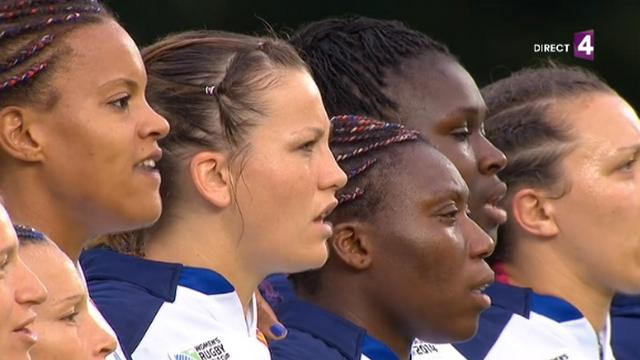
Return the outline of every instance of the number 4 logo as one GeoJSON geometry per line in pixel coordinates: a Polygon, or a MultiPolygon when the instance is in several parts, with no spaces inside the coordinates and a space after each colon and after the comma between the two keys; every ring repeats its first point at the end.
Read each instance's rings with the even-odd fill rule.
{"type": "Polygon", "coordinates": [[[574,57],[583,59],[593,61],[595,57],[595,32],[593,29],[580,32],[574,33],[573,49],[574,49],[574,57]]]}

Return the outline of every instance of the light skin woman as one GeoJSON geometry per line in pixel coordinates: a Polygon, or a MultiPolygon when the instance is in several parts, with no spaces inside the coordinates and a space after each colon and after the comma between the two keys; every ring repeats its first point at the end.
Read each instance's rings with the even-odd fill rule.
{"type": "Polygon", "coordinates": [[[503,202],[509,213],[509,220],[500,230],[494,261],[498,283],[488,290],[494,297],[493,307],[482,315],[479,333],[469,343],[455,345],[466,354],[489,359],[502,358],[514,348],[529,347],[531,357],[565,356],[592,359],[612,359],[610,316],[611,301],[616,293],[640,294],[640,230],[637,219],[640,214],[640,168],[637,161],[640,154],[640,124],[634,109],[620,96],[600,79],[583,69],[551,65],[542,68],[524,69],[481,90],[489,108],[486,125],[487,137],[507,155],[509,163],[501,175],[510,188],[503,202]],[[528,309],[525,313],[513,309],[528,309]],[[529,336],[519,336],[525,330],[529,336]]]}
{"type": "Polygon", "coordinates": [[[46,300],[46,290],[42,284],[19,256],[19,246],[17,237],[7,213],[0,200],[0,351],[5,358],[18,360],[30,359],[29,350],[37,341],[38,335],[34,328],[34,322],[36,315],[34,308],[46,300]]]}
{"type": "Polygon", "coordinates": [[[66,255],[52,242],[42,234],[31,229],[17,228],[20,239],[20,255],[24,262],[38,277],[47,288],[48,296],[45,302],[34,307],[37,316],[32,328],[38,335],[38,341],[30,352],[32,360],[45,360],[66,359],[70,360],[103,359],[116,349],[116,340],[100,327],[89,311],[87,290],[74,265],[66,255]]]}
{"type": "MultiPolygon", "coordinates": [[[[336,205],[335,191],[345,184],[346,177],[335,161],[328,147],[329,123],[318,89],[302,61],[292,60],[293,65],[272,65],[271,73],[257,71],[258,81],[247,85],[247,91],[253,86],[259,89],[256,94],[247,93],[234,95],[243,91],[242,84],[235,90],[233,80],[246,82],[243,72],[203,76],[202,80],[217,85],[216,93],[204,99],[214,112],[217,101],[223,109],[223,115],[235,120],[238,131],[220,142],[193,150],[188,146],[177,146],[179,140],[189,135],[177,131],[167,139],[165,150],[188,157],[175,173],[168,174],[172,179],[165,188],[174,192],[160,221],[149,232],[144,251],[146,257],[153,260],[179,262],[187,265],[215,269],[230,279],[237,289],[243,304],[247,304],[260,281],[268,274],[279,271],[291,272],[321,266],[327,258],[326,239],[331,235],[330,226],[322,222],[336,205]],[[240,108],[235,114],[231,107],[237,102],[255,100],[256,114],[240,108]],[[211,248],[216,248],[217,256],[208,256],[211,248]],[[204,231],[212,237],[196,236],[204,231]]],[[[151,75],[160,85],[162,80],[180,82],[180,78],[163,78],[164,66],[162,56],[171,57],[171,40],[145,50],[145,59],[151,75]]],[[[168,89],[151,87],[149,92],[150,100],[169,120],[176,121],[181,118],[169,111],[171,104],[166,97],[168,89]]],[[[206,44],[207,34],[191,34],[194,47],[200,42],[206,44]]],[[[261,50],[256,40],[256,52],[277,58],[280,54],[269,55],[269,47],[261,50]]],[[[210,46],[212,50],[216,45],[215,35],[210,35],[210,46]]],[[[229,125],[217,125],[211,120],[210,128],[215,129],[229,125]]],[[[200,97],[206,96],[203,82],[200,97]]],[[[170,167],[177,155],[167,160],[170,167]]],[[[180,43],[180,39],[172,39],[173,43],[180,43]]]]}
{"type": "MultiPolygon", "coordinates": [[[[501,253],[509,280],[513,284],[531,287],[538,292],[556,295],[575,305],[598,331],[604,328],[612,297],[617,292],[640,293],[640,242],[637,218],[640,214],[640,168],[637,161],[640,154],[640,122],[633,108],[621,97],[603,85],[600,89],[580,90],[576,88],[572,97],[559,95],[545,109],[543,120],[566,137],[559,140],[548,140],[548,149],[559,154],[541,177],[542,184],[536,184],[526,178],[517,178],[508,168],[504,177],[515,184],[505,202],[509,207],[513,220],[504,229],[505,247],[501,253]]],[[[522,164],[519,160],[531,155],[531,150],[524,147],[519,150],[503,137],[499,121],[490,126],[489,134],[513,159],[514,167],[522,164]]]]}

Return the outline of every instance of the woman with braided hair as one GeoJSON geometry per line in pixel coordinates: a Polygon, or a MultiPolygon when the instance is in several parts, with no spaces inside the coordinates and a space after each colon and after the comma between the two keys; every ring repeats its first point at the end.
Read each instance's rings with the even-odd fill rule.
{"type": "Polygon", "coordinates": [[[142,50],[149,77],[148,98],[153,107],[170,121],[172,131],[161,143],[165,155],[158,165],[164,180],[160,190],[164,209],[158,223],[143,231],[107,241],[108,246],[92,249],[83,255],[82,261],[92,297],[116,330],[127,356],[133,359],[270,359],[269,351],[256,327],[255,293],[258,285],[267,275],[277,272],[296,272],[320,267],[327,259],[326,239],[332,234],[331,224],[324,220],[337,204],[335,193],[347,180],[329,150],[330,123],[319,92],[306,66],[292,47],[282,40],[210,31],[195,31],[171,36],[142,50]]]}
{"type": "Polygon", "coordinates": [[[2,1],[0,17],[0,165],[0,191],[15,222],[29,225],[48,234],[74,262],[78,259],[81,249],[90,239],[106,233],[138,228],[152,223],[159,217],[161,206],[158,191],[160,180],[154,164],[162,156],[156,141],[168,133],[167,122],[151,109],[145,99],[146,73],[135,43],[100,3],[94,0],[76,1],[50,0],[22,0],[18,1],[2,1]]]}
{"type": "MultiPolygon", "coordinates": [[[[147,79],[143,63],[135,43],[104,6],[96,0],[1,0],[0,5],[0,193],[14,222],[36,228],[45,233],[76,263],[83,247],[94,237],[117,231],[125,231],[149,225],[157,219],[161,211],[159,192],[160,178],[154,166],[162,154],[157,142],[169,131],[167,122],[147,105],[144,93],[147,79]]],[[[88,333],[79,329],[80,337],[88,333]]]]}
{"type": "MultiPolygon", "coordinates": [[[[491,309],[482,314],[478,333],[470,342],[454,345],[470,359],[580,359],[607,360],[619,357],[611,346],[611,303],[616,293],[640,294],[640,177],[640,121],[634,109],[606,83],[585,69],[556,65],[522,69],[481,89],[488,105],[487,136],[509,157],[509,163],[501,175],[510,188],[503,202],[510,215],[507,223],[501,227],[495,255],[497,280],[486,292],[494,299],[491,309]]],[[[634,359],[638,357],[637,353],[621,353],[634,359]]]]}
{"type": "MultiPolygon", "coordinates": [[[[468,188],[453,164],[415,131],[398,124],[379,121],[360,116],[337,116],[332,119],[331,148],[338,162],[348,175],[348,185],[338,193],[339,205],[329,217],[334,226],[334,235],[329,239],[330,258],[321,269],[305,273],[306,280],[297,277],[302,300],[291,300],[278,308],[280,319],[289,327],[289,336],[282,342],[272,343],[271,348],[274,359],[347,359],[351,360],[410,359],[414,337],[443,341],[470,337],[475,332],[480,312],[490,306],[490,299],[480,291],[493,280],[493,273],[484,259],[494,250],[492,240],[468,215],[468,188]]],[[[427,344],[414,352],[413,360],[428,355],[432,348],[427,344]]]]}
{"type": "MultiPolygon", "coordinates": [[[[469,208],[471,218],[494,238],[498,225],[506,220],[505,213],[497,204],[505,192],[505,186],[496,175],[505,166],[506,158],[484,136],[484,119],[486,108],[477,86],[471,77],[444,45],[415,30],[410,29],[400,22],[357,17],[344,19],[328,19],[308,24],[296,32],[290,40],[310,67],[321,91],[329,114],[363,114],[395,123],[400,123],[417,130],[435,147],[452,161],[470,189],[469,208]]],[[[451,325],[457,323],[438,308],[433,308],[435,316],[430,324],[434,333],[424,340],[437,342],[465,340],[473,335],[473,331],[452,331],[451,325]]],[[[293,297],[291,288],[283,277],[273,277],[265,288],[274,290],[265,294],[279,312],[286,311],[288,299],[293,297]]],[[[298,293],[305,297],[310,289],[316,288],[317,272],[291,275],[298,293]]],[[[295,345],[292,337],[289,341],[271,344],[286,359],[294,359],[296,355],[286,356],[295,345]]],[[[428,343],[416,347],[416,355],[440,354],[444,351],[456,352],[450,347],[438,347],[437,352],[428,350],[434,347],[428,343]]],[[[367,205],[360,210],[366,212],[367,205]]]]}

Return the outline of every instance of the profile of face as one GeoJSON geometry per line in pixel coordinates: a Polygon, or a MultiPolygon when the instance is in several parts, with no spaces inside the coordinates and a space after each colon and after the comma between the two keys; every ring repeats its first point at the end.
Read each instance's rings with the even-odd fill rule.
{"type": "Polygon", "coordinates": [[[33,271],[47,288],[48,296],[45,302],[34,307],[37,316],[32,328],[38,335],[38,340],[30,352],[32,360],[54,360],[58,359],[73,360],[102,359],[115,350],[116,344],[115,339],[103,330],[89,312],[87,290],[72,262],[64,253],[51,242],[46,242],[41,244],[29,244],[20,248],[20,255],[29,268],[33,271]]]}
{"type": "Polygon", "coordinates": [[[557,223],[556,231],[562,235],[558,251],[562,253],[566,264],[577,268],[580,277],[607,292],[640,293],[640,212],[640,120],[630,105],[617,95],[599,93],[561,102],[552,114],[570,127],[575,138],[575,147],[560,163],[560,173],[564,175],[563,181],[566,185],[566,193],[559,198],[550,200],[553,205],[553,215],[557,223]]]}
{"type": "Polygon", "coordinates": [[[266,116],[253,128],[247,138],[250,147],[242,164],[241,177],[236,182],[236,195],[238,207],[242,214],[243,236],[254,241],[250,245],[253,259],[259,259],[264,271],[297,272],[322,266],[328,257],[326,241],[332,234],[331,226],[323,220],[338,205],[334,193],[346,184],[346,176],[337,164],[329,148],[330,123],[322,102],[320,93],[311,76],[304,70],[283,70],[278,83],[265,94],[264,101],[268,108],[266,116]]]}
{"type": "Polygon", "coordinates": [[[57,93],[57,101],[52,108],[42,109],[33,106],[27,110],[36,118],[31,135],[41,148],[43,163],[46,168],[46,179],[63,209],[69,213],[64,215],[86,226],[92,235],[137,228],[153,223],[160,216],[161,204],[159,193],[160,177],[153,164],[162,156],[157,140],[165,136],[169,129],[167,121],[153,111],[145,100],[146,73],[139,51],[130,36],[114,20],[105,20],[101,23],[85,25],[74,30],[59,40],[71,50],[62,57],[56,72],[51,75],[51,88],[57,93]]]}
{"type": "Polygon", "coordinates": [[[492,302],[481,290],[493,281],[493,273],[484,259],[493,252],[494,244],[490,237],[473,221],[468,217],[468,188],[454,165],[442,154],[430,147],[419,144],[410,144],[398,149],[398,161],[393,172],[393,181],[385,182],[384,210],[374,215],[372,220],[367,222],[371,228],[368,233],[372,240],[370,275],[371,297],[382,301],[382,306],[398,324],[405,324],[404,334],[437,342],[461,341],[470,338],[477,330],[480,312],[488,308],[492,302]]]}
{"type": "Polygon", "coordinates": [[[484,135],[484,123],[486,107],[478,88],[471,76],[459,63],[440,55],[426,55],[405,60],[397,70],[387,72],[385,79],[387,83],[386,92],[399,106],[399,120],[408,127],[418,130],[424,136],[456,166],[469,187],[471,217],[495,239],[498,225],[506,222],[506,212],[497,206],[499,201],[505,194],[506,186],[498,178],[496,174],[506,166],[506,159],[505,155],[491,144],[484,135]]]}
{"type": "Polygon", "coordinates": [[[10,220],[3,206],[0,204],[0,352],[3,358],[20,360],[21,359],[30,359],[28,351],[36,342],[38,335],[34,330],[34,321],[36,317],[33,307],[46,299],[46,292],[43,285],[23,262],[18,253],[18,240],[10,220]]]}

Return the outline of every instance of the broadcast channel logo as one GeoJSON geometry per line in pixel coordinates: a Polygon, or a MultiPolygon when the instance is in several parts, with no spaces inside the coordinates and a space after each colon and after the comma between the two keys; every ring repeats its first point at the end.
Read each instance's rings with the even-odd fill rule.
{"type": "MultiPolygon", "coordinates": [[[[579,32],[573,34],[573,53],[574,57],[590,61],[594,61],[595,57],[595,31],[592,29],[579,32]]],[[[567,43],[536,43],[533,47],[534,53],[569,53],[571,44],[567,43]]]]}
{"type": "Polygon", "coordinates": [[[595,57],[595,32],[593,29],[580,32],[574,33],[573,42],[574,57],[583,59],[593,61],[595,57]]]}

